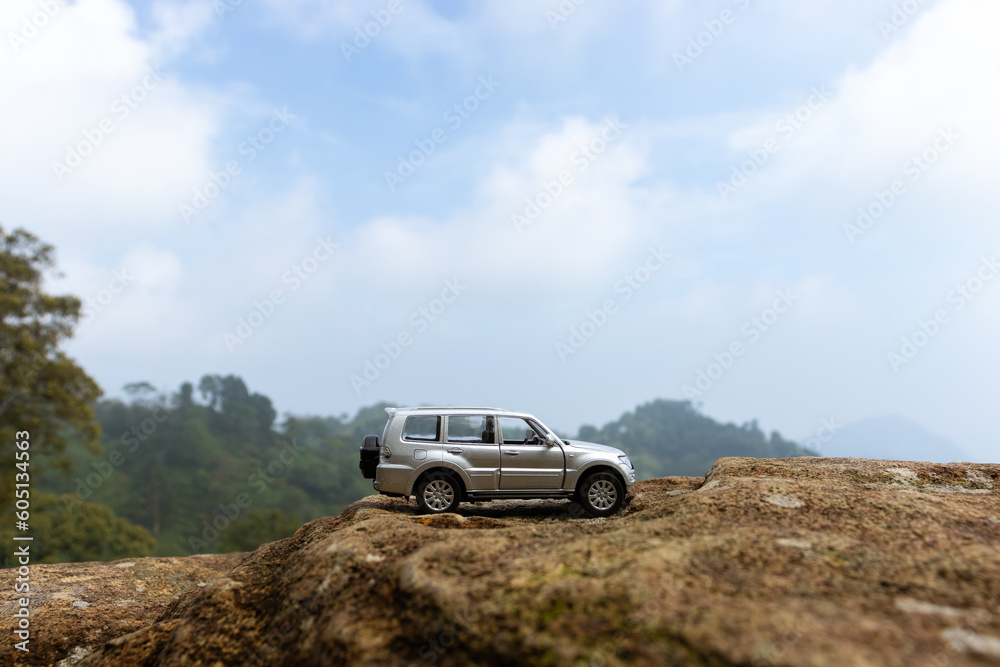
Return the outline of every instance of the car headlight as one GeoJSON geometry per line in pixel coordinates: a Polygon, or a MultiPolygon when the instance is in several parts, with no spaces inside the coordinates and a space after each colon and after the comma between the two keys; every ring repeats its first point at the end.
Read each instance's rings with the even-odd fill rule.
{"type": "Polygon", "coordinates": [[[628,456],[624,454],[618,456],[619,460],[626,466],[629,468],[633,468],[633,466],[628,456]]]}

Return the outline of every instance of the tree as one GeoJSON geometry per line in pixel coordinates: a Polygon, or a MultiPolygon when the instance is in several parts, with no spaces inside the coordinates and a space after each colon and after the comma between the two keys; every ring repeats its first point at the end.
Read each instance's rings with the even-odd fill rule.
{"type": "Polygon", "coordinates": [[[247,516],[237,521],[220,539],[220,548],[221,552],[244,551],[252,551],[263,544],[293,535],[302,524],[299,520],[280,511],[272,509],[264,511],[251,510],[247,516]]]}
{"type": "MultiPolygon", "coordinates": [[[[74,296],[53,296],[42,291],[42,274],[54,267],[53,248],[25,230],[17,229],[7,234],[0,226],[0,457],[12,461],[15,433],[26,430],[30,435],[32,462],[40,454],[48,455],[55,466],[66,468],[69,462],[59,455],[65,450],[67,428],[75,430],[92,450],[97,452],[100,429],[95,419],[92,403],[103,393],[97,384],[71,359],[58,349],[61,342],[70,337],[80,316],[81,302],[74,296]]],[[[7,506],[13,496],[13,487],[5,481],[0,487],[0,504],[7,506]]]]}
{"type": "Polygon", "coordinates": [[[781,437],[776,431],[768,438],[760,429],[756,419],[742,425],[722,424],[700,413],[690,401],[671,401],[658,399],[637,407],[634,412],[626,412],[617,420],[598,428],[588,425],[580,427],[578,438],[619,447],[626,451],[635,465],[638,480],[671,475],[703,475],[718,458],[728,456],[746,456],[764,458],[816,455],[815,453],[781,437]]]}
{"type": "MultiPolygon", "coordinates": [[[[33,497],[32,530],[35,538],[31,545],[32,562],[45,563],[101,561],[150,556],[155,546],[155,540],[146,529],[117,516],[108,508],[102,505],[43,493],[33,497]]],[[[7,568],[16,566],[16,559],[9,553],[0,555],[0,565],[7,568]]],[[[15,544],[7,534],[5,544],[15,544]]],[[[11,532],[0,526],[0,534],[11,532]]]]}

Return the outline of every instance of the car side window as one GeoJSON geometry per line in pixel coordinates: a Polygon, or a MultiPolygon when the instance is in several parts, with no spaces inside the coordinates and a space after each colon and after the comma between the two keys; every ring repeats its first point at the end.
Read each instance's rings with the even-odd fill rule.
{"type": "Polygon", "coordinates": [[[454,415],[448,417],[447,442],[465,443],[496,444],[494,417],[479,415],[454,415]]]}
{"type": "Polygon", "coordinates": [[[540,441],[540,435],[527,420],[521,418],[505,417],[501,417],[499,420],[501,435],[503,439],[503,444],[525,444],[525,442],[540,441]]]}
{"type": "Polygon", "coordinates": [[[404,440],[431,442],[435,442],[440,440],[440,424],[441,418],[437,416],[428,416],[409,416],[404,423],[402,436],[404,440]]]}

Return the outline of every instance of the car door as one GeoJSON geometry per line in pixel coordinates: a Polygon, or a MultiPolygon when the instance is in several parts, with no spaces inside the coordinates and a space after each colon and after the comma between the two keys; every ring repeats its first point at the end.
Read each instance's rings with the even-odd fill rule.
{"type": "Polygon", "coordinates": [[[446,431],[443,458],[466,472],[470,480],[468,491],[492,491],[497,489],[500,470],[500,457],[494,417],[485,415],[449,415],[446,420],[446,431]]]}
{"type": "Polygon", "coordinates": [[[548,445],[545,441],[545,431],[538,425],[519,417],[499,417],[500,441],[500,490],[535,490],[558,489],[562,487],[565,469],[565,459],[561,444],[548,445]]]}

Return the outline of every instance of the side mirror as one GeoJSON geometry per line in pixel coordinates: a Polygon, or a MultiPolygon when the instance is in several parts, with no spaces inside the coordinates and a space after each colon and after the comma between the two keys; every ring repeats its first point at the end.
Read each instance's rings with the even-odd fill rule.
{"type": "Polygon", "coordinates": [[[546,433],[545,441],[548,446],[554,446],[556,443],[556,437],[551,433],[546,433]]]}

